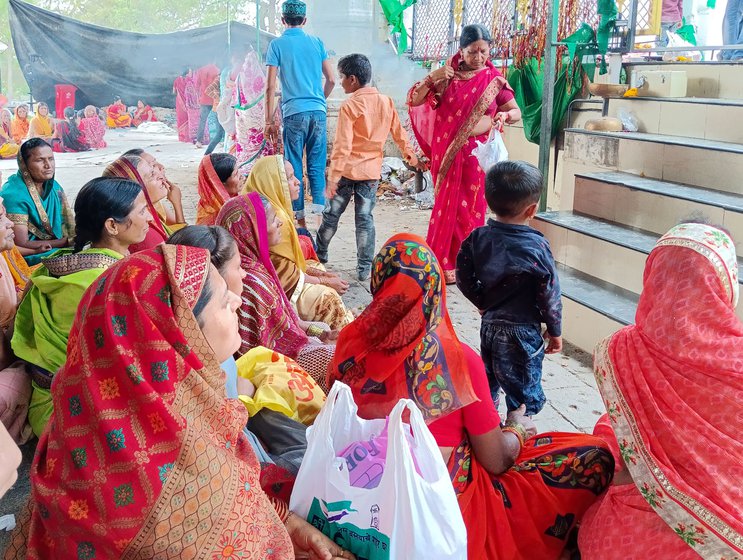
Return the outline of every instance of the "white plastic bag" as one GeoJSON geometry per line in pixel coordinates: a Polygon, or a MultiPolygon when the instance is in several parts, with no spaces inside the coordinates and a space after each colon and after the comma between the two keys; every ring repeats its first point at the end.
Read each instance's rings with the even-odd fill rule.
{"type": "Polygon", "coordinates": [[[358,417],[350,388],[336,381],[314,425],[307,431],[308,447],[297,477],[290,503],[291,510],[305,519],[340,545],[354,553],[359,560],[406,560],[422,558],[429,560],[467,560],[466,530],[450,478],[437,444],[426,426],[421,413],[412,401],[403,399],[395,407],[389,417],[387,459],[380,483],[374,490],[351,486],[346,459],[335,456],[352,442],[367,439],[383,430],[386,420],[364,420],[358,417]],[[402,422],[402,415],[407,408],[410,412],[410,426],[402,422]],[[416,473],[411,450],[420,468],[422,475],[416,473]],[[412,428],[413,444],[404,434],[412,428]]]}
{"type": "Polygon", "coordinates": [[[488,140],[484,143],[476,141],[476,146],[472,152],[477,158],[480,166],[486,173],[495,164],[508,159],[508,152],[502,138],[501,133],[495,125],[491,130],[488,140]]]}
{"type": "Polygon", "coordinates": [[[617,117],[622,123],[623,130],[627,132],[637,132],[639,129],[639,124],[637,119],[635,115],[630,111],[624,107],[620,107],[617,113],[617,117]]]}
{"type": "Polygon", "coordinates": [[[662,57],[663,61],[674,61],[681,57],[693,61],[700,61],[702,57],[701,53],[698,51],[694,51],[694,45],[685,40],[678,34],[672,31],[667,31],[668,42],[667,47],[679,47],[688,48],[688,51],[680,51],[664,52],[662,57]]]}

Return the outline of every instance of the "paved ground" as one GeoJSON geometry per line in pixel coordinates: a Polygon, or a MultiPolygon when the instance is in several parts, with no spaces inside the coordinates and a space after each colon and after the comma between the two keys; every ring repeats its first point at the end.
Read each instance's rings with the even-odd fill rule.
{"type": "MultiPolygon", "coordinates": [[[[109,145],[106,149],[80,154],[57,154],[57,179],[67,192],[71,201],[85,182],[100,175],[105,166],[123,152],[134,147],[143,147],[149,150],[165,165],[170,179],[181,186],[184,194],[184,209],[187,220],[193,221],[196,213],[196,172],[202,151],[190,145],[178,143],[174,135],[148,135],[135,130],[109,132],[106,139],[109,145]]],[[[590,366],[590,356],[568,346],[564,354],[546,358],[544,366],[544,386],[548,399],[545,409],[534,419],[540,430],[590,431],[604,409],[597,391],[590,366]]],[[[349,306],[367,305],[371,299],[368,288],[355,280],[355,242],[353,226],[353,211],[350,207],[343,217],[338,232],[331,245],[329,268],[342,274],[352,285],[345,298],[349,306]]],[[[375,212],[377,247],[394,233],[404,231],[425,235],[429,212],[417,209],[411,200],[380,201],[375,212]]],[[[479,348],[479,316],[474,308],[455,287],[449,287],[447,295],[450,314],[461,339],[475,348],[479,348]]],[[[24,463],[19,475],[19,481],[11,492],[0,501],[0,515],[17,512],[29,492],[28,468],[36,443],[24,445],[24,463]]],[[[5,177],[17,170],[14,161],[0,161],[0,169],[5,177]]],[[[0,532],[0,551],[4,549],[8,533],[0,532]]]]}

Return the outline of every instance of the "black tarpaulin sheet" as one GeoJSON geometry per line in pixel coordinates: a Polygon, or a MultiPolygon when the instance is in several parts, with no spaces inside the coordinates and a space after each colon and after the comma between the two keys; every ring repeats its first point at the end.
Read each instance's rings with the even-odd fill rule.
{"type": "Polygon", "coordinates": [[[174,107],[175,98],[172,93],[173,81],[188,67],[195,69],[211,62],[223,63],[230,49],[245,50],[249,45],[264,54],[273,35],[261,31],[259,39],[255,27],[235,22],[165,34],[143,34],[116,30],[86,23],[57,14],[18,0],[9,0],[10,28],[17,58],[35,99],[49,103],[53,107],[56,84],[70,84],[77,87],[76,108],[90,104],[101,106],[109,105],[117,94],[121,96],[125,104],[134,106],[139,99],[153,106],[174,107]]]}

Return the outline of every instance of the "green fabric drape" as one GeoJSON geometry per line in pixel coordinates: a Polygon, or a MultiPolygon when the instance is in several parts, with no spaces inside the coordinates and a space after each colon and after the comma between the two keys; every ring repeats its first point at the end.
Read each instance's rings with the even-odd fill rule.
{"type": "Polygon", "coordinates": [[[408,35],[404,23],[403,12],[418,1],[416,0],[404,0],[401,5],[400,0],[379,0],[381,6],[386,19],[391,28],[391,34],[400,33],[400,38],[398,48],[398,53],[403,53],[407,51],[408,45],[408,35]]]}
{"type": "MultiPolygon", "coordinates": [[[[532,58],[521,68],[512,67],[508,74],[508,81],[514,91],[516,101],[522,112],[522,119],[526,140],[539,145],[540,135],[544,72],[536,58],[532,58]]],[[[565,57],[558,73],[555,85],[552,121],[552,139],[556,134],[565,116],[569,105],[581,92],[583,75],[587,72],[591,76],[594,65],[583,65],[578,62],[570,65],[570,59],[565,57]]]]}

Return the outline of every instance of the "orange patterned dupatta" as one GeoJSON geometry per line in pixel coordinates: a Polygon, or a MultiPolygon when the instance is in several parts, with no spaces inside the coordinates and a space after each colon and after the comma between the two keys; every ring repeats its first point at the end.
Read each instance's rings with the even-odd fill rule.
{"type": "Polygon", "coordinates": [[[197,216],[196,223],[200,225],[214,225],[218,214],[222,207],[231,197],[213,166],[210,154],[203,157],[198,170],[198,182],[197,186],[199,197],[197,208],[197,216]]]}
{"type": "Polygon", "coordinates": [[[71,331],[67,364],[57,374],[52,391],[55,413],[40,440],[31,470],[30,518],[22,520],[5,557],[101,559],[116,558],[209,559],[213,558],[294,559],[292,545],[280,519],[259,484],[259,465],[242,432],[248,416],[240,401],[225,399],[225,378],[192,313],[211,269],[208,252],[197,248],[166,245],[128,257],[109,269],[86,291],[71,331]]]}
{"type": "Polygon", "coordinates": [[[444,286],[441,270],[431,250],[420,237],[409,234],[398,234],[387,242],[373,261],[371,284],[373,300],[360,316],[341,331],[332,363],[329,370],[328,387],[337,379],[351,387],[361,416],[365,418],[380,418],[388,414],[401,398],[412,398],[424,414],[425,422],[432,422],[475,401],[476,397],[469,378],[463,350],[452,325],[446,306],[444,286]]]}
{"type": "MultiPolygon", "coordinates": [[[[638,306],[635,325],[624,328],[599,345],[596,354],[596,377],[613,427],[621,456],[638,490],[670,529],[667,534],[672,546],[680,538],[701,557],[715,560],[743,557],[743,520],[740,513],[743,502],[743,351],[743,325],[735,312],[739,290],[737,257],[733,240],[722,230],[702,224],[680,224],[663,236],[651,253],[646,264],[642,294],[638,306]]],[[[651,538],[644,526],[627,524],[623,518],[617,539],[630,537],[638,545],[651,538]]],[[[609,544],[611,529],[598,531],[591,539],[609,544]]],[[[612,526],[596,518],[597,526],[612,526]]]]}

